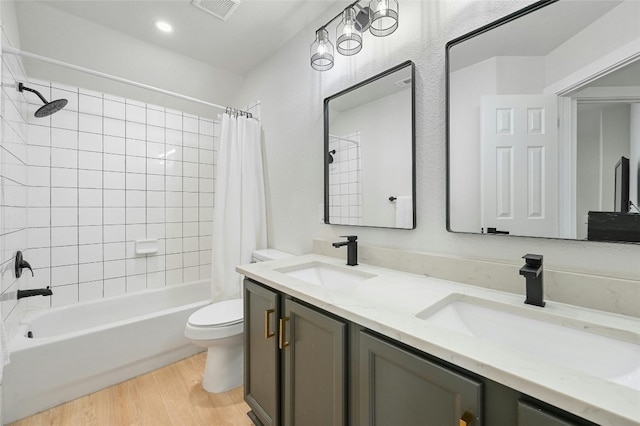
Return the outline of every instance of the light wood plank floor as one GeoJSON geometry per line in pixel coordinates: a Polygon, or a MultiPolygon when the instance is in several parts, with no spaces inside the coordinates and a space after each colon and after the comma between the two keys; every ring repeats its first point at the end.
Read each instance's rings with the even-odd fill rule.
{"type": "Polygon", "coordinates": [[[206,359],[206,351],[138,377],[66,403],[11,424],[11,426],[38,426],[49,425],[72,426],[117,426],[134,425],[167,426],[177,425],[248,426],[253,425],[246,414],[249,408],[243,400],[243,388],[239,387],[228,392],[219,394],[211,394],[203,390],[200,383],[206,359]]]}

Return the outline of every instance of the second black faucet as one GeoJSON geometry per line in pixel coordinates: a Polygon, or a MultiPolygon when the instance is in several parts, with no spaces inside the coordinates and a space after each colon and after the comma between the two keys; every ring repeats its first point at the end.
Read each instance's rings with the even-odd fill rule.
{"type": "Polygon", "coordinates": [[[344,241],[332,243],[333,246],[337,248],[346,245],[347,247],[347,265],[354,266],[358,265],[357,244],[357,236],[352,235],[350,236],[340,236],[343,238],[347,238],[347,241],[344,241]]]}

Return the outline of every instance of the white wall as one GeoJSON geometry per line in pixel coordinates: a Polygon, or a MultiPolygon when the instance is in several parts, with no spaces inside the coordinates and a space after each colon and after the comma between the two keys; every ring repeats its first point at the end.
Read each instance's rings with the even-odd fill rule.
{"type": "Polygon", "coordinates": [[[445,228],[446,167],[445,150],[445,43],[452,39],[514,11],[532,2],[446,2],[403,1],[400,5],[400,26],[394,34],[385,38],[364,37],[365,46],[358,55],[348,58],[337,55],[335,68],[324,73],[311,70],[308,56],[315,29],[339,11],[341,5],[328,12],[286,44],[269,60],[254,70],[247,78],[238,99],[240,104],[259,98],[262,104],[268,199],[269,235],[271,246],[294,253],[311,252],[313,237],[339,240],[339,235],[354,233],[365,244],[516,263],[527,252],[544,253],[546,265],[553,268],[603,274],[640,280],[640,270],[636,262],[640,254],[640,245],[614,244],[515,237],[499,237],[448,233],[445,228]],[[408,59],[416,62],[417,182],[417,229],[409,231],[323,225],[318,221],[318,205],[323,202],[323,98],[408,59]]]}
{"type": "MultiPolygon", "coordinates": [[[[639,193],[640,187],[640,103],[635,103],[630,105],[630,138],[631,142],[630,155],[630,199],[640,210],[640,197],[639,193]]],[[[632,208],[632,211],[638,211],[632,208]]]]}

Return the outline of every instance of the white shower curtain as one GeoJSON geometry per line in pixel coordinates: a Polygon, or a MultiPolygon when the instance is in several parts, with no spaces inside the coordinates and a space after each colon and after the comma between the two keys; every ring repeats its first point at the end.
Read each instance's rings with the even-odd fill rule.
{"type": "Polygon", "coordinates": [[[252,118],[225,113],[223,117],[217,163],[217,170],[215,187],[212,244],[212,298],[214,302],[241,297],[241,276],[235,270],[236,265],[250,263],[253,250],[267,247],[266,213],[262,156],[260,138],[260,126],[258,121],[252,118]]]}

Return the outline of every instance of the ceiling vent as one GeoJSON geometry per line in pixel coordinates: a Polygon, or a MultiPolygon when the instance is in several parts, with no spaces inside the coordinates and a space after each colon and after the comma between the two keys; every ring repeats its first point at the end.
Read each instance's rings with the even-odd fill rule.
{"type": "Polygon", "coordinates": [[[407,78],[403,79],[395,82],[396,85],[400,87],[405,87],[411,84],[412,80],[411,76],[407,78]]]}
{"type": "Polygon", "coordinates": [[[223,21],[226,21],[232,13],[233,13],[240,3],[240,0],[192,0],[192,5],[214,16],[223,21]]]}

